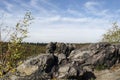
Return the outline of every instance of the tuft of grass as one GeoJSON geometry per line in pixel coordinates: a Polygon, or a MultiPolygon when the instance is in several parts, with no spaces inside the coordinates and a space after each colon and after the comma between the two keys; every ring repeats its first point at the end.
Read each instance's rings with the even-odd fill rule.
{"type": "Polygon", "coordinates": [[[97,70],[98,70],[98,71],[107,69],[108,68],[104,65],[98,65],[94,68],[97,70]]]}

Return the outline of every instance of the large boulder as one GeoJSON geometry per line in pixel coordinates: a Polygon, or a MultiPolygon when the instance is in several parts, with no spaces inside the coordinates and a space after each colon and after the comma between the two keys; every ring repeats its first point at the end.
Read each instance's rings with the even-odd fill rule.
{"type": "Polygon", "coordinates": [[[117,46],[119,45],[114,45],[107,43],[93,43],[95,44],[90,44],[86,50],[78,49],[80,50],[76,49],[78,50],[73,50],[70,54],[69,59],[71,59],[73,61],[78,61],[84,65],[96,66],[100,66],[102,65],[107,68],[109,68],[117,63],[119,63],[120,61],[120,54],[119,50],[120,52],[120,47],[117,46]]]}
{"type": "Polygon", "coordinates": [[[82,51],[81,49],[75,49],[77,50],[73,50],[70,54],[68,58],[74,61],[83,61],[91,56],[91,51],[89,50],[82,51]]]}
{"type": "Polygon", "coordinates": [[[93,64],[91,65],[97,66],[102,65],[109,68],[114,65],[116,64],[119,59],[120,56],[119,55],[118,49],[119,50],[116,46],[117,45],[111,45],[108,43],[97,43],[99,44],[95,44],[96,50],[95,48],[91,50],[95,53],[91,56],[91,57],[86,60],[86,63],[93,64]]]}
{"type": "Polygon", "coordinates": [[[57,67],[58,60],[56,56],[52,54],[43,54],[39,55],[37,57],[31,58],[27,60],[22,64],[16,68],[16,72],[14,74],[8,73],[10,74],[6,76],[8,76],[7,79],[4,80],[35,80],[46,79],[50,79],[52,77],[52,73],[53,73],[56,71],[54,70],[55,66],[57,67]]]}

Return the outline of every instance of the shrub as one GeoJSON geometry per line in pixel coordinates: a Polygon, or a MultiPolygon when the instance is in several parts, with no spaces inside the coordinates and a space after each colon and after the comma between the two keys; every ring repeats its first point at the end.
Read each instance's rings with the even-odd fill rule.
{"type": "Polygon", "coordinates": [[[0,44],[1,44],[0,48],[1,50],[0,50],[1,52],[0,57],[1,55],[0,64],[0,76],[2,76],[6,74],[6,73],[10,71],[12,72],[16,71],[15,70],[16,65],[17,67],[18,61],[21,57],[21,55],[24,51],[24,47],[22,47],[22,44],[21,44],[23,40],[27,37],[28,30],[28,26],[32,23],[30,22],[34,19],[31,17],[31,13],[29,12],[27,12],[24,17],[21,21],[17,22],[16,26],[13,28],[13,31],[10,35],[8,44],[7,48],[8,47],[5,53],[2,52],[2,47],[2,46],[4,42],[1,41],[0,44]]]}
{"type": "Polygon", "coordinates": [[[102,42],[105,42],[116,43],[120,42],[120,28],[116,22],[114,23],[113,24],[113,25],[111,29],[110,29],[103,35],[102,42]]]}

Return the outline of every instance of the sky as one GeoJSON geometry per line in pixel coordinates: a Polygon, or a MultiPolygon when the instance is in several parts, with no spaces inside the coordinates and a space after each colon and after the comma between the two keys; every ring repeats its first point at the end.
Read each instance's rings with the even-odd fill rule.
{"type": "Polygon", "coordinates": [[[102,36],[108,29],[112,27],[112,23],[114,22],[118,22],[119,25],[120,23],[120,0],[0,0],[0,15],[1,17],[4,13],[5,15],[4,23],[9,25],[10,26],[15,26],[15,25],[24,15],[27,11],[30,11],[31,12],[33,17],[34,17],[33,23],[30,25],[29,29],[28,38],[24,40],[28,42],[60,42],[81,43],[98,42],[101,40],[102,36]]]}

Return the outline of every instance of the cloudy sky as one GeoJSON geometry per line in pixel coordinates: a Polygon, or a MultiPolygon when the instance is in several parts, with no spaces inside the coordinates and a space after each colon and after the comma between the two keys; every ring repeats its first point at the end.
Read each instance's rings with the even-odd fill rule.
{"type": "Polygon", "coordinates": [[[29,29],[29,36],[26,40],[26,41],[33,42],[49,42],[53,41],[62,42],[84,43],[89,42],[99,42],[102,36],[106,31],[108,29],[112,26],[112,23],[116,21],[119,23],[120,21],[120,0],[0,0],[0,15],[5,14],[5,20],[6,24],[11,25],[9,26],[14,26],[16,22],[24,16],[25,12],[29,10],[31,13],[32,11],[32,16],[35,18],[32,24],[29,29]]]}

